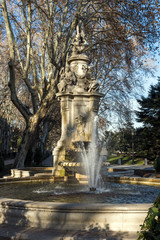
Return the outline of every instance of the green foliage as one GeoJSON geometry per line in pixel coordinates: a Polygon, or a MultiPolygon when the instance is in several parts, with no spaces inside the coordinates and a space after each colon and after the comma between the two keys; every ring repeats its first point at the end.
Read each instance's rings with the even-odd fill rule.
{"type": "Polygon", "coordinates": [[[160,195],[159,195],[155,202],[153,207],[149,209],[148,214],[142,226],[141,225],[141,230],[139,234],[138,240],[159,240],[160,238],[160,195]]]}
{"type": "MultiPolygon", "coordinates": [[[[122,128],[115,132],[107,132],[106,130],[106,137],[105,137],[107,152],[108,150],[109,155],[115,154],[120,157],[125,155],[129,157],[130,157],[129,162],[134,156],[134,159],[139,158],[143,159],[143,164],[144,162],[144,158],[146,158],[150,161],[154,161],[156,157],[159,153],[160,145],[160,134],[157,132],[160,131],[160,128],[156,127],[156,128],[149,126],[143,126],[145,127],[140,127],[135,129],[133,128],[125,127],[127,128],[122,128]]],[[[114,164],[118,163],[115,160],[114,164]]],[[[126,162],[128,160],[122,159],[126,162]]]]}
{"type": "Polygon", "coordinates": [[[17,147],[19,147],[21,143],[22,139],[22,136],[20,136],[17,140],[17,147]]]}
{"type": "Polygon", "coordinates": [[[136,112],[138,119],[138,121],[143,123],[144,127],[143,128],[142,127],[140,132],[141,136],[145,136],[142,138],[142,148],[146,157],[152,160],[154,160],[157,155],[160,154],[160,77],[157,84],[153,86],[153,84],[150,89],[147,97],[142,97],[138,102],[140,105],[139,111],[136,112]]]}
{"type": "Polygon", "coordinates": [[[159,156],[155,159],[154,163],[154,167],[157,173],[158,172],[159,174],[160,170],[160,156],[159,156]]]}
{"type": "Polygon", "coordinates": [[[155,145],[156,140],[156,136],[155,138],[153,130],[151,127],[141,127],[137,129],[136,130],[135,141],[135,145],[134,147],[136,154],[137,155],[141,157],[146,158],[149,160],[154,161],[155,158],[157,154],[157,149],[155,145]]]}
{"type": "Polygon", "coordinates": [[[110,162],[110,164],[117,164],[118,163],[118,159],[122,157],[118,156],[108,156],[107,159],[108,162],[110,162]]]}
{"type": "Polygon", "coordinates": [[[107,132],[107,130],[105,134],[106,136],[106,141],[107,149],[109,154],[115,153],[119,153],[121,154],[123,153],[132,154],[133,146],[133,128],[128,126],[124,128],[120,128],[118,131],[114,132],[107,132]]]}
{"type": "Polygon", "coordinates": [[[138,101],[140,105],[140,111],[137,112],[137,115],[138,119],[136,119],[140,122],[143,122],[146,126],[148,125],[154,127],[158,127],[160,122],[160,78],[157,80],[159,80],[157,84],[153,86],[152,84],[149,91],[147,97],[143,97],[139,100],[138,101]]]}

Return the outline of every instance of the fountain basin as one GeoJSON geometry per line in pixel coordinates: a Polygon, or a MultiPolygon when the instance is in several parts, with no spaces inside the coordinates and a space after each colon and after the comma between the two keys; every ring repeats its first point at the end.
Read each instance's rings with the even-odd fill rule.
{"type": "Polygon", "coordinates": [[[140,224],[142,224],[147,214],[148,209],[153,204],[81,204],[71,203],[73,204],[63,203],[38,202],[2,198],[0,198],[0,223],[3,224],[18,226],[23,227],[28,227],[46,229],[75,230],[79,231],[82,230],[90,230],[94,228],[103,229],[109,232],[119,232],[127,234],[136,233],[140,230],[140,224]]]}
{"type": "MultiPolygon", "coordinates": [[[[61,239],[65,232],[70,235],[66,236],[72,237],[71,233],[76,237],[69,238],[70,239],[87,239],[89,238],[78,238],[76,234],[88,233],[92,233],[94,237],[90,237],[89,239],[106,239],[106,237],[101,238],[95,237],[95,234],[104,233],[108,240],[112,239],[121,240],[133,240],[137,239],[137,233],[140,229],[140,225],[143,223],[148,211],[148,208],[152,206],[152,202],[148,203],[132,203],[128,204],[116,203],[93,203],[90,201],[86,203],[46,202],[39,201],[4,198],[5,193],[2,193],[0,200],[0,237],[4,237],[5,232],[7,232],[8,236],[19,236],[12,239],[18,239],[33,240],[38,239],[40,240],[46,238],[47,234],[51,234],[50,238],[46,239],[61,239]],[[31,237],[30,232],[26,232],[26,229],[32,229],[35,233],[34,237],[31,237]],[[20,235],[20,231],[24,233],[25,228],[25,236],[20,235]],[[59,230],[59,238],[58,238],[56,234],[59,230]],[[17,232],[13,234],[13,228],[15,232],[18,227],[17,232]],[[44,235],[42,239],[42,231],[44,235]],[[111,235],[111,239],[107,237],[111,235]]],[[[34,177],[19,180],[25,191],[27,189],[23,184],[27,182],[26,186],[32,184],[33,179],[37,181],[39,180],[34,177]]],[[[15,191],[17,183],[15,183],[17,179],[12,180],[13,184],[9,183],[11,179],[6,179],[5,182],[0,185],[12,185],[11,188],[15,191]]],[[[56,179],[48,179],[48,181],[54,180],[56,179]]],[[[74,201],[74,194],[72,198],[74,201]]],[[[45,177],[45,183],[47,180],[45,177]]],[[[67,238],[63,237],[63,239],[67,239],[67,238]]],[[[19,191],[21,191],[20,187],[19,191]]]]}

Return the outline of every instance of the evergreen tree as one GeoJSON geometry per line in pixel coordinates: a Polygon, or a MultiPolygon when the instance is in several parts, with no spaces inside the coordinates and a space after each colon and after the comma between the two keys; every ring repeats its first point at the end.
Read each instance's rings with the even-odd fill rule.
{"type": "Polygon", "coordinates": [[[146,150],[149,154],[150,159],[154,160],[156,156],[160,155],[160,77],[158,78],[158,82],[155,86],[151,85],[149,92],[147,97],[142,97],[138,102],[140,105],[139,111],[137,111],[137,121],[143,123],[145,132],[150,134],[145,134],[145,141],[151,144],[145,144],[146,150]]]}

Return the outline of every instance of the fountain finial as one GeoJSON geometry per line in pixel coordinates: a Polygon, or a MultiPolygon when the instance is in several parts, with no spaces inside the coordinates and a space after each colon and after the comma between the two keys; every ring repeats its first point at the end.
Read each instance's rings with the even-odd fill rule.
{"type": "Polygon", "coordinates": [[[76,35],[72,42],[72,47],[73,45],[72,51],[72,55],[74,55],[81,54],[84,50],[87,45],[87,42],[85,38],[84,24],[83,24],[82,20],[79,20],[79,22],[76,27],[76,35]]]}

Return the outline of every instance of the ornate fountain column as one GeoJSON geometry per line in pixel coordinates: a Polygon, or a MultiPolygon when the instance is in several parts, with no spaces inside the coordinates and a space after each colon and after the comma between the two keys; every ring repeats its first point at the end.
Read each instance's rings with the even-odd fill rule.
{"type": "Polygon", "coordinates": [[[60,75],[60,82],[58,85],[59,92],[56,94],[59,100],[61,105],[61,115],[62,119],[61,124],[61,137],[57,144],[57,145],[53,152],[54,158],[54,174],[58,176],[58,172],[62,168],[58,166],[60,162],[76,162],[80,161],[79,156],[81,150],[78,143],[83,141],[86,146],[91,142],[92,136],[92,131],[93,121],[98,112],[99,104],[99,100],[103,95],[99,93],[99,85],[97,81],[92,77],[92,67],[88,65],[90,64],[90,60],[84,52],[86,42],[82,24],[80,23],[77,27],[77,33],[72,43],[72,52],[71,56],[67,61],[66,67],[61,69],[60,75]]]}

